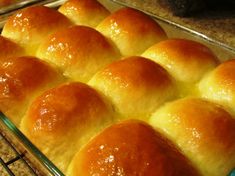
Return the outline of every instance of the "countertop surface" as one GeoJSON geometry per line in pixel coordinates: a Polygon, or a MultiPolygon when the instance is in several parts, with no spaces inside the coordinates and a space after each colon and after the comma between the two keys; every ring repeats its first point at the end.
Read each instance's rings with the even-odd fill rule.
{"type": "Polygon", "coordinates": [[[0,161],[1,159],[0,166],[0,175],[3,176],[8,176],[11,174],[13,174],[17,176],[25,176],[34,175],[23,159],[23,154],[22,152],[20,156],[17,150],[14,150],[18,148],[15,146],[7,139],[5,137],[2,133],[1,128],[0,131],[0,161]]]}

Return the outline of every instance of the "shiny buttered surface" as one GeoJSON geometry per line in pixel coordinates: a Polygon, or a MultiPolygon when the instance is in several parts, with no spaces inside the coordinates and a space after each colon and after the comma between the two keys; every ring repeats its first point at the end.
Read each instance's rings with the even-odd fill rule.
{"type": "Polygon", "coordinates": [[[194,41],[183,39],[167,39],[167,34],[156,21],[138,10],[127,8],[121,8],[114,12],[109,12],[106,7],[96,0],[69,0],[56,10],[41,6],[28,7],[15,13],[7,20],[0,37],[0,109],[61,171],[69,176],[92,176],[96,175],[105,176],[197,176],[227,176],[235,166],[235,87],[235,59],[221,63],[219,58],[206,46],[194,41]]]}
{"type": "Polygon", "coordinates": [[[108,16],[110,15],[110,12],[101,4],[97,1],[91,0],[68,0],[59,8],[59,12],[60,12],[69,18],[74,24],[78,25],[82,25],[91,27],[95,27],[103,20],[108,16]]]}
{"type": "Polygon", "coordinates": [[[157,110],[150,119],[150,124],[170,138],[193,163],[199,167],[203,175],[208,175],[219,176],[228,174],[235,165],[235,121],[230,114],[223,109],[220,105],[198,98],[184,98],[166,104],[157,110]]]}
{"type": "Polygon", "coordinates": [[[206,98],[210,100],[221,104],[225,107],[235,115],[235,59],[232,59],[221,64],[215,69],[208,74],[208,75],[203,78],[199,84],[199,88],[201,96],[206,98]]]}
{"type": "Polygon", "coordinates": [[[176,91],[173,80],[166,70],[156,63],[143,57],[137,56],[130,57],[122,58],[122,60],[117,61],[110,64],[96,73],[89,83],[91,85],[97,89],[105,94],[113,103],[114,108],[119,114],[125,118],[138,118],[143,120],[147,120],[150,114],[161,104],[166,101],[173,98],[176,93],[176,91]]]}
{"type": "Polygon", "coordinates": [[[59,71],[54,68],[47,63],[42,61],[35,57],[25,56],[20,57],[11,57],[6,59],[0,60],[0,76],[1,74],[0,81],[0,107],[1,111],[5,114],[18,126],[21,120],[22,116],[25,112],[28,105],[32,102],[35,97],[47,89],[56,85],[63,82],[65,79],[59,72],[59,71]]]}
{"type": "Polygon", "coordinates": [[[206,73],[214,68],[218,65],[219,61],[218,59],[210,49],[200,43],[184,39],[169,39],[158,43],[152,46],[145,51],[142,56],[146,57],[156,62],[166,69],[172,76],[174,76],[177,81],[190,83],[191,82],[196,82],[200,80],[204,75],[206,73]]]}
{"type": "Polygon", "coordinates": [[[111,126],[107,128],[90,141],[89,143],[76,154],[69,168],[67,175],[70,176],[76,176],[101,175],[99,176],[114,175],[132,176],[135,175],[147,175],[149,176],[156,175],[167,176],[165,175],[180,176],[199,176],[198,172],[192,167],[190,162],[179,151],[174,145],[159,133],[155,131],[148,125],[140,121],[133,120],[129,120],[111,126]]]}
{"type": "Polygon", "coordinates": [[[74,80],[83,82],[87,82],[97,71],[113,61],[118,59],[121,57],[117,48],[113,45],[100,33],[94,29],[84,26],[74,26],[61,30],[59,30],[52,34],[46,39],[40,45],[36,55],[43,60],[50,62],[55,65],[63,71],[64,75],[74,80]]]}
{"type": "Polygon", "coordinates": [[[152,45],[158,42],[167,38],[166,34],[162,28],[152,19],[148,16],[140,12],[130,8],[123,8],[113,13],[102,21],[97,27],[96,29],[116,44],[120,51],[122,55],[127,56],[135,55],[139,55],[145,50],[152,45]]]}
{"type": "Polygon", "coordinates": [[[16,43],[9,39],[1,35],[0,38],[0,60],[4,60],[5,58],[17,56],[21,56],[25,55],[25,50],[16,43]]]}
{"type": "Polygon", "coordinates": [[[71,24],[70,20],[66,18],[63,14],[60,13],[55,10],[42,6],[35,6],[33,7],[29,7],[18,11],[7,20],[2,30],[2,36],[6,37],[15,42],[25,49],[28,55],[35,55],[36,50],[39,45],[46,37],[48,35],[59,29],[65,28],[71,25],[71,24]]]}
{"type": "Polygon", "coordinates": [[[109,105],[97,91],[85,84],[77,82],[70,82],[48,90],[34,100],[25,116],[22,118],[21,129],[41,151],[47,155],[53,162],[57,163],[58,167],[64,171],[65,171],[72,157],[78,149],[82,146],[83,142],[89,139],[96,132],[107,124],[111,123],[113,119],[112,107],[109,105]]]}

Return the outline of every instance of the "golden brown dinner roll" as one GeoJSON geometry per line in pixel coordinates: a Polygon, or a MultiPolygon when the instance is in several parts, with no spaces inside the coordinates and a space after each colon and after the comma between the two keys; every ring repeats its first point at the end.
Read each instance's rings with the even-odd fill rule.
{"type": "Polygon", "coordinates": [[[2,30],[2,35],[21,45],[26,50],[28,55],[34,55],[36,50],[38,46],[43,40],[47,35],[59,29],[64,28],[71,25],[71,23],[65,16],[53,9],[43,6],[32,6],[34,7],[29,7],[22,10],[16,12],[15,14],[8,18],[8,19],[2,30]]]}
{"type": "Polygon", "coordinates": [[[91,80],[89,84],[105,94],[113,103],[116,110],[122,116],[126,118],[130,117],[140,118],[143,120],[145,120],[151,112],[152,112],[161,104],[165,101],[174,97],[175,92],[175,88],[173,82],[171,78],[165,70],[160,66],[152,61],[142,57],[136,56],[131,56],[133,57],[128,57],[110,64],[103,69],[98,72],[91,80]]]}
{"type": "Polygon", "coordinates": [[[76,151],[80,148],[82,144],[88,140],[91,135],[112,121],[113,117],[111,108],[104,98],[93,89],[85,84],[77,82],[70,82],[46,91],[34,100],[29,109],[21,124],[21,129],[26,136],[53,162],[64,172],[76,151]]]}
{"type": "Polygon", "coordinates": [[[95,0],[69,0],[63,4],[59,9],[59,13],[60,12],[66,16],[75,24],[79,25],[83,25],[91,27],[95,27],[106,17],[111,13],[102,5],[97,1],[95,0]]]}
{"type": "Polygon", "coordinates": [[[60,82],[64,81],[64,80],[59,72],[43,61],[41,61],[37,58],[33,57],[13,57],[1,61],[0,68],[0,110],[8,117],[18,126],[23,115],[27,108],[27,107],[34,97],[44,90],[59,83],[60,82]]]}
{"type": "Polygon", "coordinates": [[[215,69],[202,79],[202,80],[199,84],[199,89],[202,97],[204,97],[223,105],[231,112],[235,115],[235,59],[232,59],[221,64],[215,69]]]}
{"type": "Polygon", "coordinates": [[[2,59],[7,59],[9,57],[20,56],[24,55],[24,52],[23,48],[18,45],[10,40],[0,35],[0,61],[4,60],[2,59]]]}
{"type": "Polygon", "coordinates": [[[37,53],[38,57],[52,63],[56,65],[63,70],[64,74],[70,78],[77,81],[87,82],[97,71],[113,61],[120,57],[119,53],[108,41],[104,36],[97,31],[89,27],[81,26],[75,26],[62,30],[58,31],[51,35],[41,44],[37,53]]]}
{"type": "Polygon", "coordinates": [[[128,176],[134,176],[138,175],[145,176],[194,176],[199,175],[189,162],[177,149],[173,144],[159,133],[154,131],[150,126],[140,121],[136,121],[132,120],[113,125],[107,128],[93,139],[76,154],[69,168],[67,175],[70,176],[91,176],[95,175],[104,176],[110,175],[111,176],[123,175],[128,176]]]}
{"type": "Polygon", "coordinates": [[[204,176],[227,176],[235,165],[235,121],[228,112],[225,111],[221,106],[205,100],[194,98],[185,98],[167,104],[154,113],[150,120],[150,124],[174,141],[183,152],[199,169],[204,176]]]}
{"type": "Polygon", "coordinates": [[[183,39],[169,39],[158,43],[152,46],[141,55],[154,61],[158,63],[163,67],[177,80],[181,82],[192,83],[196,82],[200,80],[204,74],[213,69],[219,62],[217,58],[210,49],[205,46],[204,45],[194,41],[183,39]]]}
{"type": "Polygon", "coordinates": [[[102,21],[97,27],[97,30],[113,41],[119,49],[122,55],[127,56],[136,55],[140,55],[145,50],[152,45],[158,42],[167,38],[167,37],[163,29],[152,19],[148,16],[141,12],[130,8],[123,8],[113,13],[102,21]]]}

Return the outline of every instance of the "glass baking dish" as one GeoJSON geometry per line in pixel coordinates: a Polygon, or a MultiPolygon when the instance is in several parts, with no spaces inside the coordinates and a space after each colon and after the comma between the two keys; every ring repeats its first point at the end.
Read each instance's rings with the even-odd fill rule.
{"type": "Polygon", "coordinates": [[[25,137],[21,132],[4,114],[0,113],[0,143],[1,149],[9,152],[6,157],[1,150],[0,160],[1,165],[0,172],[1,174],[5,172],[5,175],[20,175],[21,173],[20,167],[24,169],[24,174],[37,176],[42,175],[48,175],[63,176],[63,173],[44,155],[25,137]]]}
{"type": "MultiPolygon", "coordinates": [[[[10,147],[16,148],[12,150],[16,153],[15,159],[14,157],[11,162],[15,162],[21,160],[26,164],[29,170],[30,175],[48,175],[63,176],[64,174],[44,155],[27,139],[7,117],[0,113],[0,139],[9,141],[10,147]]],[[[148,12],[147,14],[151,15],[164,29],[170,38],[185,38],[195,40],[203,43],[213,50],[218,57],[223,61],[235,57],[235,49],[225,47],[220,43],[201,35],[195,31],[190,30],[182,26],[166,20],[162,18],[152,14],[148,12]]],[[[65,2],[65,0],[52,0],[36,1],[32,0],[27,4],[21,6],[13,5],[11,9],[17,9],[31,5],[45,5],[52,8],[56,8],[65,2]]],[[[134,7],[121,1],[117,0],[109,1],[111,0],[100,0],[111,12],[123,6],[127,6],[134,7]]],[[[0,27],[2,28],[7,17],[11,15],[15,11],[8,11],[0,16],[0,27]]],[[[8,171],[9,169],[6,162],[1,161],[1,155],[0,160],[3,167],[10,176],[12,171],[8,171]]],[[[140,10],[145,12],[145,9],[137,9],[140,10]]],[[[231,173],[231,176],[234,176],[233,173],[231,173]]],[[[1,172],[1,166],[0,168],[0,174],[1,172]]]]}
{"type": "Polygon", "coordinates": [[[0,15],[8,13],[12,11],[14,11],[21,8],[31,5],[41,3],[47,4],[46,3],[54,2],[54,0],[16,0],[14,1],[13,2],[8,4],[8,5],[1,6],[0,9],[0,15]]]}

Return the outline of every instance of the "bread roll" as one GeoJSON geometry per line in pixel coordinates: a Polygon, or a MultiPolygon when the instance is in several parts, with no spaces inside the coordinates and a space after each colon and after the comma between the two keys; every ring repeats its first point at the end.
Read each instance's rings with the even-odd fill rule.
{"type": "Polygon", "coordinates": [[[93,89],[82,83],[70,82],[48,90],[34,100],[29,109],[21,124],[21,129],[26,136],[53,162],[64,172],[76,151],[81,147],[83,143],[87,141],[91,135],[112,121],[113,119],[112,109],[102,96],[93,89]]]}
{"type": "Polygon", "coordinates": [[[24,55],[24,51],[23,48],[18,45],[10,40],[0,35],[0,61],[1,61],[8,58],[9,57],[20,56],[24,55]]]}
{"type": "Polygon", "coordinates": [[[187,159],[178,151],[174,145],[159,133],[154,131],[150,126],[140,121],[136,121],[127,121],[113,125],[105,130],[94,138],[76,154],[69,168],[67,175],[70,176],[88,176],[97,175],[102,176],[113,175],[119,175],[132,176],[136,175],[153,176],[194,176],[199,175],[196,170],[192,167],[187,159]]]}
{"type": "Polygon", "coordinates": [[[234,115],[235,115],[235,59],[232,59],[232,60],[224,62],[215,69],[213,71],[203,78],[199,85],[199,88],[201,96],[206,98],[212,101],[214,101],[223,105],[234,115]]]}
{"type": "Polygon", "coordinates": [[[23,115],[27,108],[27,107],[34,97],[44,90],[61,82],[64,80],[60,73],[42,60],[41,62],[38,58],[22,56],[23,57],[14,57],[3,60],[0,65],[0,108],[3,113],[8,117],[18,126],[23,115]]]}
{"type": "Polygon", "coordinates": [[[145,50],[152,45],[158,42],[167,38],[167,37],[163,29],[152,19],[148,16],[141,12],[130,8],[123,8],[113,13],[102,21],[97,27],[97,30],[113,41],[119,49],[122,55],[127,56],[136,55],[140,55],[145,50]]]}
{"type": "Polygon", "coordinates": [[[70,176],[84,176],[88,175],[113,176],[122,175],[133,176],[137,175],[152,176],[227,176],[235,166],[235,124],[235,119],[219,105],[197,98],[188,98],[180,100],[173,100],[186,95],[201,96],[222,104],[224,108],[233,111],[235,103],[233,105],[233,61],[220,65],[217,57],[205,46],[193,41],[181,39],[167,39],[166,33],[152,18],[137,10],[129,8],[122,8],[111,14],[106,8],[113,12],[112,2],[107,0],[63,0],[64,4],[57,10],[42,6],[36,6],[17,11],[14,15],[7,20],[0,37],[0,111],[10,118],[39,150],[55,164],[61,172],[70,176]],[[156,131],[151,126],[147,125],[149,118],[156,131]],[[224,71],[218,71],[219,67],[224,67],[224,71]],[[122,121],[130,118],[143,121],[134,120],[122,121]],[[101,5],[98,1],[103,2],[106,6],[101,5]]]}
{"type": "Polygon", "coordinates": [[[120,57],[119,52],[108,42],[104,36],[97,31],[89,27],[81,26],[75,26],[62,30],[58,31],[51,35],[41,44],[37,53],[38,57],[54,64],[58,66],[64,73],[68,77],[74,80],[83,82],[87,82],[97,71],[113,61],[120,57]]]}
{"type": "Polygon", "coordinates": [[[91,80],[89,84],[93,86],[97,89],[102,92],[112,101],[117,112],[122,116],[126,118],[131,117],[139,118],[145,120],[149,115],[152,112],[161,104],[165,101],[173,98],[176,91],[175,90],[174,84],[171,78],[165,70],[160,66],[152,61],[142,57],[136,56],[132,56],[119,61],[114,62],[98,72],[91,80]]]}
{"type": "Polygon", "coordinates": [[[232,169],[234,168],[235,164],[235,119],[219,105],[201,99],[191,98],[185,98],[167,104],[155,112],[150,120],[150,124],[152,125],[170,138],[183,152],[199,169],[204,176],[227,176],[232,169]]]}
{"type": "Polygon", "coordinates": [[[4,26],[2,31],[2,35],[21,45],[26,51],[28,55],[34,55],[38,46],[43,40],[47,35],[59,29],[64,28],[71,25],[71,23],[65,16],[53,9],[43,6],[32,6],[19,11],[15,12],[15,14],[9,17],[4,26]]]}
{"type": "Polygon", "coordinates": [[[217,58],[211,50],[202,44],[194,41],[183,39],[170,39],[163,41],[156,44],[147,49],[142,55],[143,56],[152,60],[156,62],[166,69],[175,79],[181,82],[192,83],[199,81],[204,75],[206,73],[216,67],[219,62],[217,58]]]}
{"type": "Polygon", "coordinates": [[[106,17],[110,14],[110,12],[96,0],[69,0],[63,4],[59,9],[59,13],[60,12],[69,18],[74,24],[79,25],[83,25],[91,27],[95,27],[106,17]]]}

